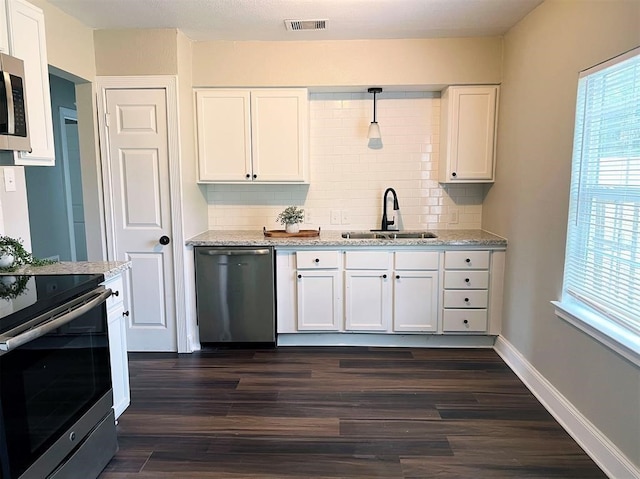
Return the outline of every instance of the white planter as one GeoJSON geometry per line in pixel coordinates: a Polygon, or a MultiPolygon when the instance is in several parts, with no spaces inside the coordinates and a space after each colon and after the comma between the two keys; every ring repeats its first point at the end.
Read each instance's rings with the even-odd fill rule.
{"type": "Polygon", "coordinates": [[[0,267],[2,268],[6,268],[12,266],[14,262],[14,256],[9,254],[1,254],[0,257],[0,267]]]}
{"type": "Polygon", "coordinates": [[[296,223],[292,224],[286,224],[286,232],[289,233],[297,233],[300,231],[300,227],[299,223],[296,223]]]}

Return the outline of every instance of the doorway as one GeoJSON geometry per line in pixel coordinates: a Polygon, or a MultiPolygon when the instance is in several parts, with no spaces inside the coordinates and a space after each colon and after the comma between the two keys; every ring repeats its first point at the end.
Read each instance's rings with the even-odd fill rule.
{"type": "Polygon", "coordinates": [[[63,261],[82,261],[87,259],[86,231],[85,230],[77,114],[76,107],[75,83],[50,73],[49,78],[50,82],[56,162],[54,167],[26,166],[25,170],[32,252],[37,258],[48,258],[63,261]]]}

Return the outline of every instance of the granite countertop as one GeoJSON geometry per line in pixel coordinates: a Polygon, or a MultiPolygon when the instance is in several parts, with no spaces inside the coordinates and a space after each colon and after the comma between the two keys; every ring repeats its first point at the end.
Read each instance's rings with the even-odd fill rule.
{"type": "Polygon", "coordinates": [[[346,239],[341,237],[342,231],[321,231],[320,237],[302,238],[268,238],[264,236],[263,231],[250,230],[220,231],[209,230],[185,241],[188,246],[272,246],[282,248],[316,246],[454,246],[467,246],[506,247],[507,243],[506,239],[483,230],[432,230],[438,238],[420,239],[346,239]]]}
{"type": "Polygon", "coordinates": [[[6,275],[44,275],[89,274],[104,274],[105,280],[117,275],[131,267],[131,262],[127,261],[98,261],[96,262],[58,262],[50,265],[40,266],[35,266],[27,265],[9,273],[0,273],[6,275]]]}

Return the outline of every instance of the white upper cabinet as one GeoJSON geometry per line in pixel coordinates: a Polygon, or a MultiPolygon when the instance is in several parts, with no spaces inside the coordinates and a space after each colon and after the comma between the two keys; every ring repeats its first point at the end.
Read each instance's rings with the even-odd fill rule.
{"type": "Polygon", "coordinates": [[[0,53],[9,54],[9,37],[8,33],[7,10],[7,4],[6,0],[0,0],[0,53]]]}
{"type": "Polygon", "coordinates": [[[496,124],[499,86],[451,86],[444,90],[441,97],[441,135],[439,181],[443,183],[481,183],[494,181],[496,124]]]}
{"type": "Polygon", "coordinates": [[[244,182],[267,183],[308,183],[308,139],[309,133],[308,94],[306,89],[195,89],[199,183],[233,183],[244,182]]]}
{"type": "Polygon", "coordinates": [[[8,8],[9,38],[11,55],[21,59],[24,63],[28,126],[32,152],[15,152],[15,165],[32,165],[53,166],[55,162],[55,156],[48,71],[44,15],[42,10],[23,0],[8,0],[8,8]]]}

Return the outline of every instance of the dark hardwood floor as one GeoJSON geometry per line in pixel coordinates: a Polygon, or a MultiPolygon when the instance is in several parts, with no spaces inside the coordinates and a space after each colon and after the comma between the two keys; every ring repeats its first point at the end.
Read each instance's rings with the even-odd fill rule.
{"type": "Polygon", "coordinates": [[[132,399],[130,408],[121,416],[118,428],[120,450],[99,479],[310,478],[474,478],[576,478],[585,479],[606,477],[492,350],[337,348],[281,348],[272,350],[217,350],[188,355],[145,353],[131,354],[130,361],[132,399]]]}

